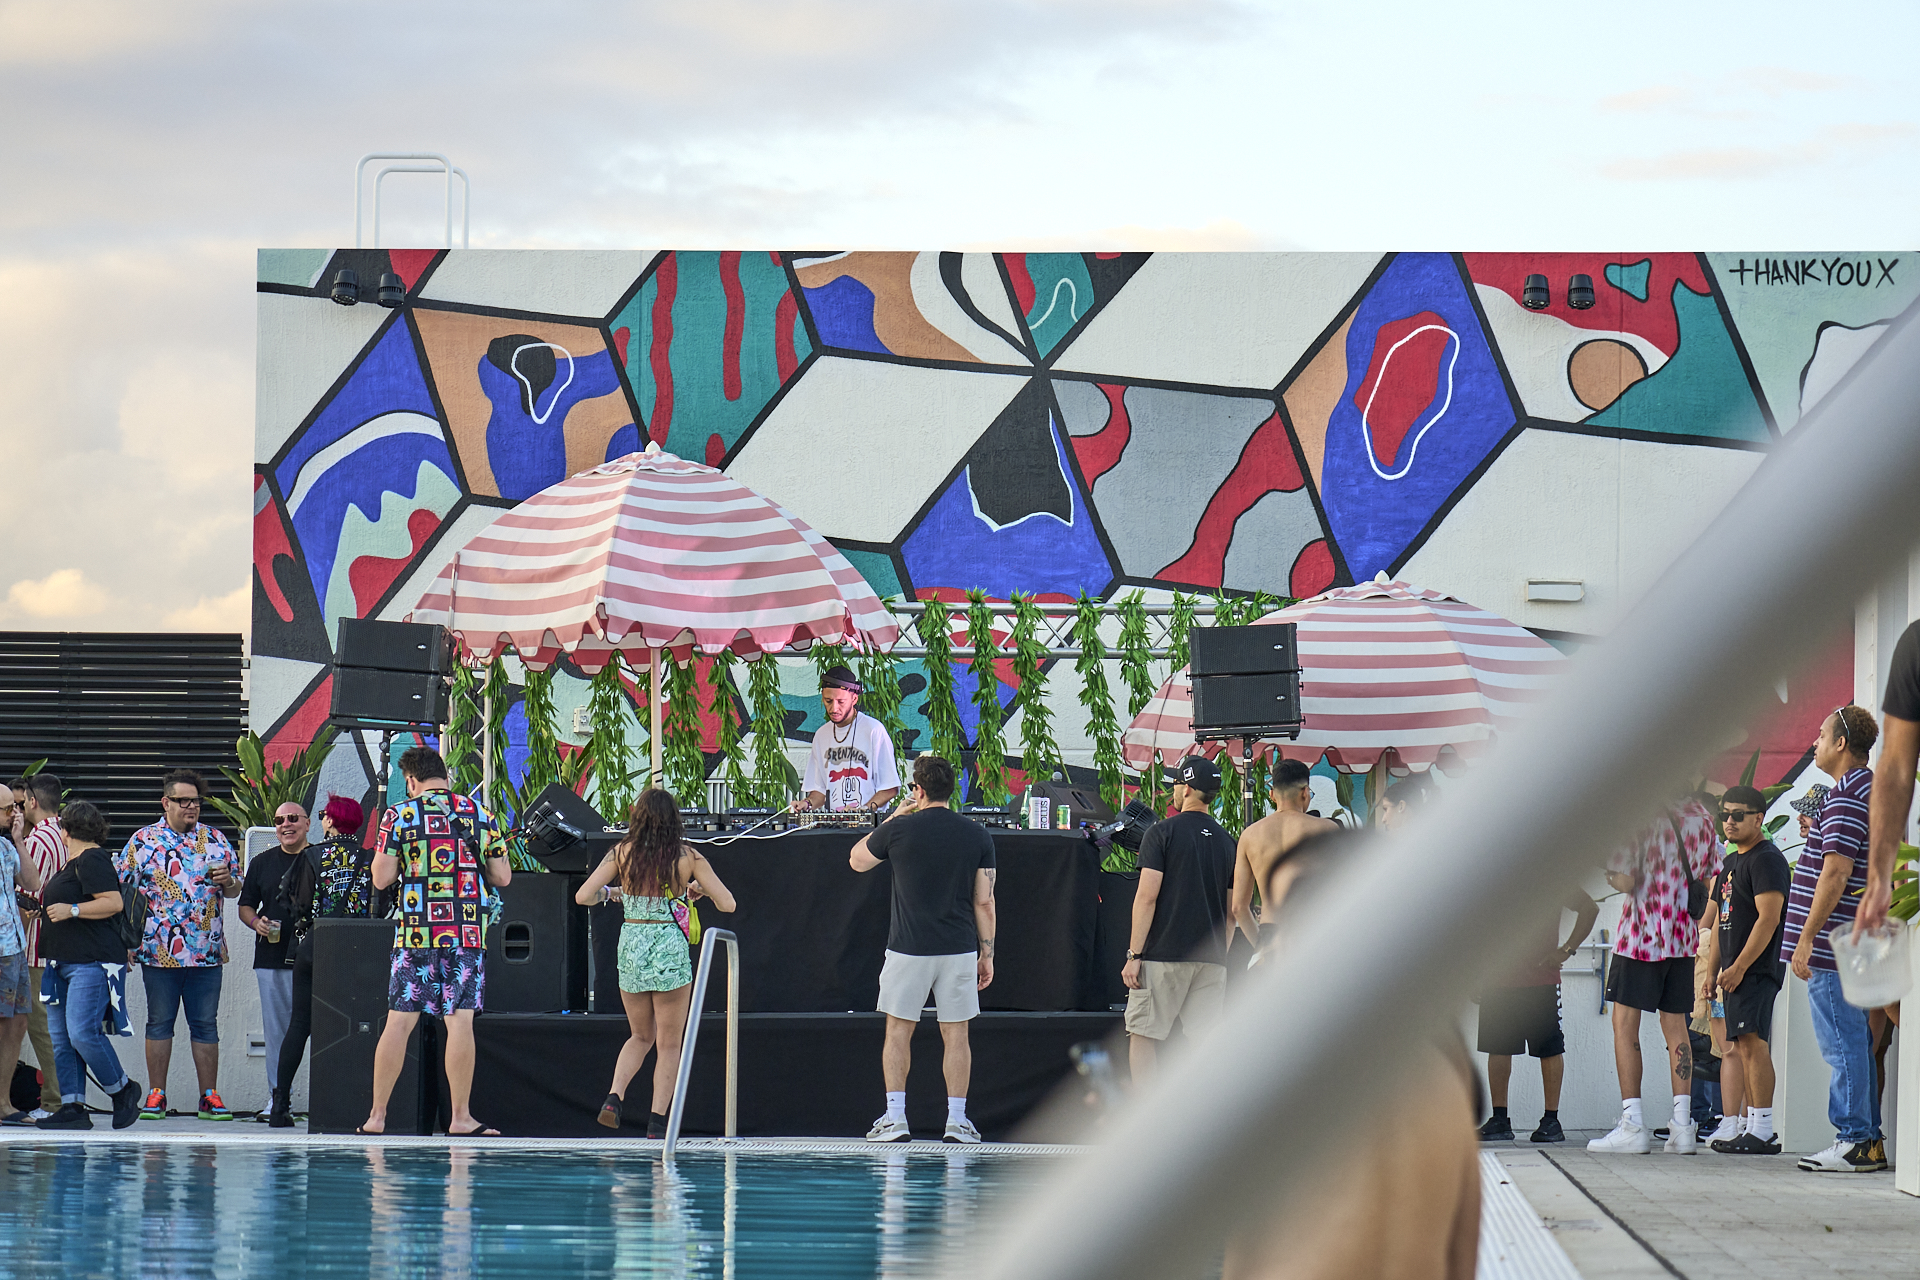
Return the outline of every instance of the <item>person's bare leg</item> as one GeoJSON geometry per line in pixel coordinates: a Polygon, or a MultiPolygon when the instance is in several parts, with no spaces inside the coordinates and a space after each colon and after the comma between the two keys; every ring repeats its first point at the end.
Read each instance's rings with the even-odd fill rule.
{"type": "Polygon", "coordinates": [[[1540,1059],[1545,1110],[1558,1111],[1565,1066],[1565,1056],[1562,1054],[1540,1059]]]}
{"type": "Polygon", "coordinates": [[[469,1111],[475,1056],[473,1025],[474,1010],[461,1008],[443,1019],[445,1031],[444,1065],[449,1087],[451,1110],[448,1129],[450,1135],[472,1133],[482,1128],[469,1111]]]}
{"type": "Polygon", "coordinates": [[[200,1091],[204,1093],[217,1088],[217,1077],[219,1057],[219,1047],[217,1043],[207,1044],[192,1042],[190,1047],[200,1091]]]}
{"type": "Polygon", "coordinates": [[[905,1090],[911,1059],[911,1039],[916,1023],[887,1014],[882,1058],[883,1076],[886,1092],[900,1092],[905,1090]]]}
{"type": "Polygon", "coordinates": [[[1720,1074],[1722,1116],[1744,1117],[1746,1104],[1745,1071],[1738,1043],[1724,1039],[1724,1018],[1711,1019],[1714,1038],[1718,1041],[1722,1063],[1720,1074]]]}
{"type": "Polygon", "coordinates": [[[367,1133],[383,1134],[390,1096],[404,1065],[408,1040],[420,1015],[412,1012],[390,1012],[375,1050],[372,1105],[367,1119],[360,1128],[367,1133]]]}
{"type": "MultiPolygon", "coordinates": [[[[12,1083],[21,1048],[27,1029],[28,1019],[26,1013],[0,1019],[0,1082],[12,1083]]],[[[15,1110],[7,1097],[0,1097],[0,1105],[6,1108],[0,1115],[12,1114],[15,1110]]]]}
{"type": "Polygon", "coordinates": [[[1129,1038],[1129,1065],[1131,1079],[1135,1085],[1142,1085],[1150,1079],[1157,1068],[1157,1055],[1160,1042],[1141,1035],[1131,1034],[1129,1038]]]}
{"type": "Polygon", "coordinates": [[[691,1002],[691,983],[673,991],[653,993],[654,1017],[657,1053],[653,1079],[651,1110],[654,1114],[667,1115],[673,1101],[691,1002]]]}
{"type": "Polygon", "coordinates": [[[628,1017],[630,1033],[617,1058],[610,1091],[624,1101],[630,1081],[643,1064],[653,1045],[655,1032],[653,994],[649,992],[622,992],[621,997],[628,1017]]]}
{"type": "Polygon", "coordinates": [[[1513,1059],[1511,1055],[1501,1054],[1489,1054],[1487,1062],[1487,1072],[1489,1093],[1491,1105],[1498,1107],[1507,1107],[1513,1059]]]}
{"type": "Polygon", "coordinates": [[[145,1044],[145,1055],[150,1089],[157,1088],[165,1091],[168,1086],[168,1077],[173,1043],[171,1037],[164,1040],[146,1039],[145,1044]]]}
{"type": "Polygon", "coordinates": [[[1741,1054],[1746,1076],[1747,1104],[1753,1107],[1763,1109],[1772,1107],[1776,1078],[1768,1043],[1755,1033],[1740,1038],[1741,1054]]]}
{"type": "Polygon", "coordinates": [[[1691,1098],[1693,1057],[1687,1015],[1662,1012],[1657,1016],[1668,1050],[1668,1059],[1674,1096],[1691,1098]]]}
{"type": "Polygon", "coordinates": [[[971,1053],[967,1021],[949,1023],[943,1022],[939,1024],[944,1045],[943,1070],[949,1098],[963,1098],[967,1096],[971,1071],[971,1053]]]}
{"type": "Polygon", "coordinates": [[[1640,1097],[1644,1066],[1639,1037],[1642,1011],[1615,1002],[1612,1008],[1612,1023],[1616,1069],[1622,1102],[1640,1097]]]}

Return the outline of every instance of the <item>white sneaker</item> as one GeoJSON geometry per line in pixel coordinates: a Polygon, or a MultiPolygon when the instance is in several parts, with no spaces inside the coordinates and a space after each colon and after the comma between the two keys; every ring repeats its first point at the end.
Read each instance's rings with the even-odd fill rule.
{"type": "Polygon", "coordinates": [[[884,1115],[876,1120],[866,1136],[868,1142],[890,1142],[908,1139],[910,1135],[910,1127],[905,1119],[892,1119],[884,1115]]]}
{"type": "Polygon", "coordinates": [[[1700,1139],[1701,1143],[1707,1145],[1720,1141],[1730,1141],[1745,1131],[1744,1117],[1736,1116],[1723,1116],[1718,1127],[1710,1134],[1700,1139]]]}
{"type": "Polygon", "coordinates": [[[1633,1124],[1624,1119],[1606,1136],[1588,1141],[1587,1149],[1592,1152],[1645,1154],[1650,1151],[1650,1133],[1644,1126],[1633,1124]]]}
{"type": "Polygon", "coordinates": [[[1834,1144],[1828,1148],[1801,1158],[1797,1165],[1801,1170],[1819,1172],[1851,1172],[1854,1168],[1844,1159],[1845,1155],[1855,1144],[1837,1139],[1834,1144]]]}
{"type": "Polygon", "coordinates": [[[53,1113],[43,1108],[37,1108],[29,1112],[29,1117],[36,1122],[43,1119],[49,1118],[53,1113]]]}
{"type": "Polygon", "coordinates": [[[948,1119],[943,1136],[944,1142],[974,1145],[982,1143],[982,1137],[969,1118],[963,1117],[959,1119],[948,1119]]]}
{"type": "Polygon", "coordinates": [[[1698,1126],[1692,1123],[1684,1124],[1671,1124],[1664,1149],[1667,1154],[1695,1154],[1697,1150],[1697,1138],[1698,1126]]]}

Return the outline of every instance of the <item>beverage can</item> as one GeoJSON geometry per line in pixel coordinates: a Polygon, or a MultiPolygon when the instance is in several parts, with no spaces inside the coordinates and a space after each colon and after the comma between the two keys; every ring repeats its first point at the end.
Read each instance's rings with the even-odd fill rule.
{"type": "Polygon", "coordinates": [[[1058,806],[1056,813],[1056,828],[1063,831],[1072,830],[1071,807],[1064,803],[1058,806]]]}

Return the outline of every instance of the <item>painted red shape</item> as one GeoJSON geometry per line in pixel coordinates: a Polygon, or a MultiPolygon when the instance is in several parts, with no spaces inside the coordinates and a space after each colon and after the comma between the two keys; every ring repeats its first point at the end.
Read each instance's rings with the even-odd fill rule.
{"type": "Polygon", "coordinates": [[[1021,313],[1024,317],[1032,312],[1036,297],[1036,292],[1023,253],[1009,253],[1000,255],[1007,268],[1008,274],[1021,313]]]}
{"type": "Polygon", "coordinates": [[[705,449],[705,457],[706,465],[718,468],[726,452],[726,446],[724,440],[720,434],[714,433],[709,436],[705,449]]]}
{"type": "Polygon", "coordinates": [[[674,399],[670,351],[673,333],[672,309],[677,291],[677,258],[671,253],[664,256],[655,274],[656,294],[652,309],[652,334],[649,357],[655,388],[655,403],[652,417],[648,424],[651,438],[665,441],[670,430],[674,399]]]}
{"type": "Polygon", "coordinates": [[[1117,384],[1096,384],[1109,400],[1110,412],[1107,422],[1100,431],[1091,435],[1072,437],[1073,448],[1084,478],[1089,488],[1118,462],[1130,439],[1131,426],[1124,400],[1125,387],[1117,384]]]}
{"type": "Polygon", "coordinates": [[[401,278],[406,289],[411,291],[422,274],[441,251],[428,249],[420,250],[390,249],[388,253],[393,270],[401,278]]]}
{"type": "Polygon", "coordinates": [[[1324,592],[1333,585],[1336,570],[1331,548],[1324,538],[1305,545],[1297,556],[1290,572],[1289,594],[1297,599],[1304,599],[1324,592]]]}
{"type": "Polygon", "coordinates": [[[1209,501],[1197,525],[1193,540],[1184,556],[1161,570],[1156,576],[1178,582],[1216,588],[1223,586],[1224,562],[1237,520],[1269,492],[1293,492],[1305,486],[1291,438],[1277,410],[1252,434],[1234,468],[1209,501]]]}
{"type": "Polygon", "coordinates": [[[745,325],[746,305],[739,272],[741,253],[737,251],[724,251],[719,254],[718,266],[725,302],[725,314],[721,368],[724,397],[730,401],[738,400],[742,394],[741,351],[745,325]]]}
{"type": "Polygon", "coordinates": [[[1747,733],[1740,743],[1717,757],[1705,769],[1706,776],[1727,786],[1737,783],[1756,750],[1761,754],[1753,784],[1764,787],[1796,777],[1803,765],[1810,764],[1810,746],[1835,708],[1852,701],[1854,649],[1850,626],[1821,649],[1818,659],[1787,680],[1788,700],[1783,704],[1775,697],[1768,697],[1765,708],[1747,723],[1747,733]]]}
{"type": "MultiPolygon", "coordinates": [[[[274,561],[283,557],[297,562],[285,525],[281,518],[278,504],[269,497],[255,514],[253,533],[254,566],[267,599],[282,622],[293,622],[295,610],[281,588],[274,571],[274,561]]],[[[256,496],[267,486],[264,478],[256,476],[256,496]]]]}
{"type": "Polygon", "coordinates": [[[794,293],[790,290],[781,296],[775,311],[775,349],[778,377],[782,384],[797,370],[798,364],[795,336],[798,323],[798,304],[794,293]]]}
{"type": "Polygon", "coordinates": [[[294,756],[308,747],[324,726],[331,712],[331,689],[332,675],[328,674],[281,726],[263,745],[263,757],[268,765],[289,764],[294,756]]]}
{"type": "Polygon", "coordinates": [[[1446,374],[1450,348],[1457,341],[1441,316],[1425,311],[1381,326],[1376,334],[1369,368],[1353,397],[1354,406],[1363,412],[1375,459],[1383,469],[1398,469],[1398,454],[1409,432],[1440,409],[1435,400],[1446,374]]]}
{"type": "Polygon", "coordinates": [[[626,363],[629,344],[631,337],[631,329],[626,326],[620,326],[614,330],[612,335],[620,364],[624,367],[626,363]]]}
{"type": "Polygon", "coordinates": [[[414,511],[407,517],[411,547],[407,556],[396,558],[369,556],[356,557],[349,567],[349,584],[353,593],[357,612],[362,617],[368,616],[393,582],[407,567],[439,526],[441,517],[429,509],[421,508],[414,511]]]}
{"type": "Polygon", "coordinates": [[[1097,259],[1104,260],[1113,260],[1122,257],[1122,252],[1118,251],[1107,251],[1105,252],[1095,252],[1093,256],[1097,259]]]}
{"type": "Polygon", "coordinates": [[[1679,283],[1702,297],[1711,292],[1699,258],[1689,252],[1604,254],[1584,253],[1464,254],[1469,277],[1474,283],[1501,290],[1518,305],[1527,274],[1539,273],[1548,276],[1550,305],[1541,313],[1582,329],[1633,332],[1670,356],[1678,349],[1678,321],[1672,302],[1673,287],[1679,283]],[[1609,283],[1604,272],[1608,264],[1631,266],[1642,261],[1651,261],[1645,302],[1609,283]],[[1591,276],[1595,291],[1595,306],[1577,311],[1566,304],[1567,281],[1575,273],[1591,276]]]}

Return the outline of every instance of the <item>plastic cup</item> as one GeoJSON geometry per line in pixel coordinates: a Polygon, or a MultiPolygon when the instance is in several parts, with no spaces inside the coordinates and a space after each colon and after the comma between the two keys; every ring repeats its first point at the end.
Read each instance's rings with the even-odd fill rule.
{"type": "Polygon", "coordinates": [[[1844,998],[1855,1007],[1870,1009],[1886,1006],[1900,1000],[1913,983],[1908,932],[1906,922],[1890,920],[1881,926],[1861,931],[1856,940],[1852,929],[1842,924],[1831,932],[1831,945],[1835,956],[1844,998]]]}

